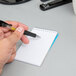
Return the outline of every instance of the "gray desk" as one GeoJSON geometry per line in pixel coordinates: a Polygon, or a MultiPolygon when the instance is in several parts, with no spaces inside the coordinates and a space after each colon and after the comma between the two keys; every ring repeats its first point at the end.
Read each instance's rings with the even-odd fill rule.
{"type": "MultiPolygon", "coordinates": [[[[19,5],[11,6],[1,5],[0,3],[0,19],[7,20],[14,20],[19,21],[29,26],[30,30],[31,29],[34,27],[42,28],[46,29],[55,30],[59,33],[59,37],[58,38],[51,49],[49,51],[41,67],[34,66],[29,64],[16,61],[12,62],[14,63],[8,64],[4,67],[4,68],[3,72],[1,76],[76,76],[76,16],[75,16],[73,11],[72,4],[68,4],[54,9],[49,10],[45,12],[41,11],[39,8],[40,1],[38,0],[33,0],[30,2],[19,5]]],[[[20,44],[21,44],[20,41],[18,46],[18,48],[20,44]]]]}

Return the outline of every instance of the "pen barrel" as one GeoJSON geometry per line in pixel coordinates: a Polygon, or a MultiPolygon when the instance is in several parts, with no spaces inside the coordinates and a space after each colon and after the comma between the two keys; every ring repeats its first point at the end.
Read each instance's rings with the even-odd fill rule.
{"type": "Polygon", "coordinates": [[[36,37],[36,34],[33,33],[28,31],[24,31],[24,35],[31,36],[32,37],[36,37]]]}

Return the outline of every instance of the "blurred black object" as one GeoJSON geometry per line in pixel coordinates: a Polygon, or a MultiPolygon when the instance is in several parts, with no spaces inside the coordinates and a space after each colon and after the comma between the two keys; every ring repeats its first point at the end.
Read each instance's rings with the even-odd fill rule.
{"type": "Polygon", "coordinates": [[[9,5],[18,4],[19,4],[30,1],[31,0],[0,0],[0,3],[9,5]]]}
{"type": "Polygon", "coordinates": [[[72,2],[72,0],[55,0],[53,1],[45,4],[41,4],[40,6],[41,10],[45,11],[46,10],[56,7],[66,4],[72,2]]]}
{"type": "Polygon", "coordinates": [[[48,0],[40,0],[43,2],[50,1],[48,0]]]}

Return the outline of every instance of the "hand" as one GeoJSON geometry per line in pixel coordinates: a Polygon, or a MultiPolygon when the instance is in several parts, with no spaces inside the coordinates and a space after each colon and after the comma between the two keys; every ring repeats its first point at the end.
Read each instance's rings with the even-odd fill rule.
{"type": "Polygon", "coordinates": [[[27,43],[25,44],[29,43],[29,41],[25,35],[23,35],[24,30],[28,30],[28,27],[21,23],[13,21],[5,21],[8,23],[14,25],[11,27],[17,28],[14,32],[9,30],[9,29],[5,27],[6,28],[0,27],[0,72],[1,72],[3,67],[5,64],[13,61],[16,54],[16,43],[21,39],[23,43],[27,43]]]}

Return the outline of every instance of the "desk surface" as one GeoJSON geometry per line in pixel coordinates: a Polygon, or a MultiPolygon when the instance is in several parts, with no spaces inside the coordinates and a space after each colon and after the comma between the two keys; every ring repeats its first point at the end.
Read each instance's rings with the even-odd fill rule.
{"type": "MultiPolygon", "coordinates": [[[[51,49],[49,51],[41,67],[39,67],[25,63],[20,62],[16,61],[12,62],[14,63],[8,64],[4,67],[4,68],[3,72],[1,76],[76,76],[76,16],[74,14],[73,10],[72,5],[71,3],[63,6],[59,7],[46,11],[45,12],[40,10],[39,7],[40,2],[41,4],[40,0],[33,0],[30,2],[18,5],[13,6],[12,4],[12,6],[4,5],[0,4],[0,19],[5,20],[12,20],[19,21],[29,26],[30,30],[31,29],[34,27],[42,28],[46,29],[55,30],[59,33],[59,37],[58,38],[51,49]]],[[[18,47],[21,45],[21,42],[19,42],[18,47]]]]}

